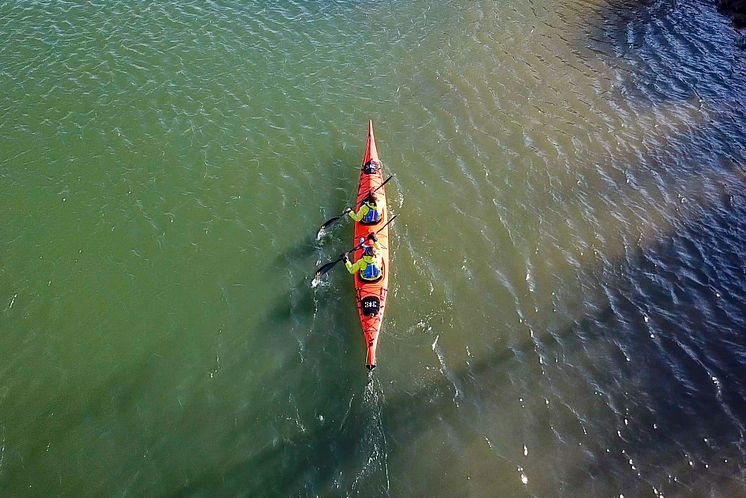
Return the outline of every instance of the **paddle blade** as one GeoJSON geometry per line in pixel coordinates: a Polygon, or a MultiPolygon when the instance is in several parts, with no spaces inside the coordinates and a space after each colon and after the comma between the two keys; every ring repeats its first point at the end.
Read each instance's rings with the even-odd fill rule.
{"type": "Polygon", "coordinates": [[[336,216],[328,220],[321,225],[320,230],[324,230],[332,225],[338,221],[341,217],[342,216],[336,216]]]}
{"type": "Polygon", "coordinates": [[[318,280],[319,279],[325,274],[333,268],[341,259],[338,259],[338,260],[328,263],[318,268],[315,274],[314,280],[318,280]]]}
{"type": "Polygon", "coordinates": [[[342,216],[337,216],[328,220],[322,224],[317,234],[316,239],[318,241],[322,239],[327,233],[327,229],[338,221],[342,216]]]}
{"type": "Polygon", "coordinates": [[[313,279],[311,283],[311,286],[314,290],[321,282],[321,278],[317,273],[313,279]]]}

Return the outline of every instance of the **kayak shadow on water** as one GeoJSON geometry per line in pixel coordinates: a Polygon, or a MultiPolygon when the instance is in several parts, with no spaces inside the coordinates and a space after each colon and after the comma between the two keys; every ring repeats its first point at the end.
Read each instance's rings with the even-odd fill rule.
{"type": "MultiPolygon", "coordinates": [[[[317,251],[319,246],[316,242],[316,238],[312,235],[308,235],[298,243],[278,254],[274,260],[274,266],[282,265],[292,261],[303,260],[310,258],[310,255],[314,255],[317,251]]],[[[312,269],[309,273],[313,273],[312,269]]]]}
{"type": "Polygon", "coordinates": [[[316,299],[314,292],[309,285],[309,277],[304,277],[298,281],[285,293],[279,298],[275,302],[269,309],[268,316],[269,321],[276,325],[282,324],[292,320],[299,322],[303,320],[327,309],[330,305],[322,299],[316,299]]]}

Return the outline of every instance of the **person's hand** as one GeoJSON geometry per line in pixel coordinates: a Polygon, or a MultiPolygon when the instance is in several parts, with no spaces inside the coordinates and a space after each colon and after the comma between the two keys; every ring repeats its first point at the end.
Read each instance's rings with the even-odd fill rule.
{"type": "Polygon", "coordinates": [[[342,257],[343,261],[346,263],[350,262],[348,253],[344,253],[342,257]]]}
{"type": "Polygon", "coordinates": [[[373,240],[371,241],[377,242],[378,240],[377,234],[375,233],[370,233],[367,238],[369,239],[367,240],[373,240]]]}
{"type": "Polygon", "coordinates": [[[348,207],[346,207],[343,213],[346,214],[352,211],[352,209],[348,207]]]}

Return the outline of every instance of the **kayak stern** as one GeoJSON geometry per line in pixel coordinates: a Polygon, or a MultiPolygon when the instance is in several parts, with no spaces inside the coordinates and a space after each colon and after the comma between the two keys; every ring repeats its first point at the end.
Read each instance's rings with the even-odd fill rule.
{"type": "Polygon", "coordinates": [[[365,334],[367,351],[366,366],[367,370],[373,370],[376,366],[376,351],[378,339],[378,330],[374,328],[370,328],[365,334]]]}

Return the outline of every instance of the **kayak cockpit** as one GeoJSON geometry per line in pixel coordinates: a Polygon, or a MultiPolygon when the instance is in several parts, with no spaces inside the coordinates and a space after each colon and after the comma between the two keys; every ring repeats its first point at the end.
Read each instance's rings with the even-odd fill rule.
{"type": "Polygon", "coordinates": [[[371,160],[369,161],[363,165],[362,169],[364,174],[376,174],[381,166],[374,160],[371,160]]]}

